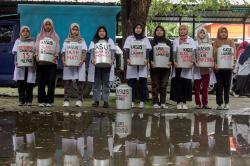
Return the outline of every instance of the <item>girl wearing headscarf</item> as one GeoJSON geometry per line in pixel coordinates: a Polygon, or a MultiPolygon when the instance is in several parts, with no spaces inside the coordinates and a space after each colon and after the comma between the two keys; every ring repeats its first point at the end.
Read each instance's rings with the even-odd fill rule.
{"type": "Polygon", "coordinates": [[[213,55],[215,63],[215,71],[217,83],[216,90],[216,97],[217,109],[220,110],[224,109],[227,110],[229,109],[229,97],[230,87],[232,76],[232,70],[230,69],[218,69],[217,62],[217,49],[223,45],[228,45],[233,48],[234,52],[233,53],[234,60],[235,59],[236,49],[235,44],[233,40],[228,38],[228,31],[226,27],[221,27],[218,29],[217,38],[213,44],[213,55]],[[224,93],[224,102],[223,99],[223,91],[224,93]],[[224,106],[221,105],[224,103],[224,106]]]}
{"type": "Polygon", "coordinates": [[[136,83],[138,79],[140,83],[140,103],[139,108],[144,108],[144,103],[147,98],[147,86],[148,68],[149,52],[152,48],[150,43],[148,39],[144,34],[144,26],[141,24],[136,24],[133,28],[133,35],[128,36],[125,41],[124,45],[124,49],[127,57],[127,68],[126,77],[128,80],[128,84],[132,89],[132,107],[135,107],[134,101],[135,103],[136,89],[136,83]],[[135,41],[141,41],[145,46],[146,44],[146,59],[144,62],[144,66],[129,65],[131,64],[130,57],[131,44],[135,41]]]}
{"type": "Polygon", "coordinates": [[[55,84],[57,68],[57,64],[59,49],[59,38],[54,28],[53,22],[50,18],[46,18],[43,22],[40,33],[37,35],[36,42],[36,59],[38,63],[38,71],[37,69],[38,75],[38,102],[40,107],[45,107],[43,106],[51,107],[54,102],[54,98],[55,84]],[[54,49],[52,54],[53,58],[53,62],[52,63],[48,62],[40,61],[39,58],[40,51],[42,46],[40,45],[40,41],[45,39],[46,41],[47,39],[52,40],[55,42],[55,49],[54,49]],[[46,94],[45,88],[47,84],[48,88],[48,89],[46,94]]]}
{"type": "MultiPolygon", "coordinates": [[[[194,68],[194,81],[195,93],[195,97],[196,109],[202,109],[200,108],[207,109],[211,109],[208,105],[208,90],[209,84],[211,84],[215,83],[215,77],[213,72],[210,68],[206,67],[197,67],[197,64],[194,68]],[[201,94],[202,98],[201,100],[200,96],[201,94]]],[[[210,42],[208,34],[206,29],[204,28],[202,28],[197,31],[197,42],[196,40],[197,47],[202,44],[206,44],[204,43],[210,44],[210,42]]]]}
{"type": "Polygon", "coordinates": [[[75,23],[73,23],[70,25],[68,37],[64,40],[62,51],[62,61],[64,65],[63,73],[64,87],[64,102],[63,106],[66,107],[70,106],[69,99],[69,91],[71,87],[70,86],[70,82],[71,84],[72,80],[76,80],[77,82],[77,87],[78,99],[75,104],[75,106],[80,107],[82,106],[83,94],[83,81],[85,81],[85,62],[87,47],[84,39],[81,37],[80,32],[80,28],[79,24],[75,23]],[[67,66],[66,59],[79,59],[79,64],[76,64],[79,66],[67,66]]]}
{"type": "MultiPolygon", "coordinates": [[[[183,109],[188,109],[188,107],[186,104],[187,101],[192,101],[192,83],[193,75],[192,68],[175,68],[178,67],[175,56],[177,55],[177,50],[180,45],[185,43],[189,44],[192,48],[193,52],[193,56],[194,58],[196,48],[196,44],[192,38],[188,36],[188,26],[183,24],[179,28],[179,37],[174,40],[173,42],[174,62],[175,67],[173,69],[172,77],[171,81],[170,100],[177,102],[177,108],[178,110],[183,109]]],[[[192,66],[193,65],[189,66],[192,67],[192,66]]]]}
{"type": "Polygon", "coordinates": [[[232,90],[232,94],[235,96],[242,95],[240,96],[244,95],[244,89],[242,85],[246,85],[245,84],[246,81],[244,81],[247,77],[248,73],[246,69],[247,69],[247,65],[243,65],[239,64],[239,60],[241,56],[241,55],[245,50],[249,44],[247,41],[243,41],[237,49],[236,54],[237,61],[234,69],[233,72],[234,73],[236,77],[235,82],[233,82],[233,86],[231,90],[232,90]]]}
{"type": "Polygon", "coordinates": [[[108,37],[108,33],[106,27],[104,26],[99,26],[96,31],[95,35],[90,44],[89,49],[91,53],[91,62],[89,66],[88,81],[93,82],[93,97],[94,103],[91,105],[94,107],[98,107],[99,105],[99,101],[102,99],[104,102],[103,106],[104,108],[108,108],[109,107],[109,103],[108,102],[110,89],[109,86],[109,82],[114,80],[114,67],[113,63],[115,59],[114,55],[115,53],[116,47],[112,39],[108,37]],[[110,67],[104,67],[104,68],[96,66],[96,61],[94,53],[95,47],[98,45],[96,44],[103,41],[103,40],[107,42],[111,47],[111,62],[112,66],[110,67]],[[101,89],[102,86],[102,91],[101,89]]]}
{"type": "Polygon", "coordinates": [[[33,87],[35,83],[36,77],[36,69],[34,63],[35,55],[35,43],[34,39],[30,37],[30,28],[27,26],[22,26],[20,30],[20,36],[15,42],[12,52],[15,56],[15,64],[14,77],[13,79],[18,82],[17,83],[19,98],[19,104],[17,105],[21,106],[25,105],[30,106],[32,105],[33,95],[33,87]],[[21,60],[25,60],[25,61],[33,64],[33,66],[27,67],[21,67],[17,60],[19,58],[16,56],[24,56],[25,54],[26,58],[21,60]]]}
{"type": "Polygon", "coordinates": [[[243,41],[237,49],[236,53],[236,57],[238,60],[240,56],[244,51],[249,44],[247,41],[243,41]]]}
{"type": "MultiPolygon", "coordinates": [[[[164,109],[168,108],[166,104],[165,106],[166,100],[166,90],[170,73],[170,68],[156,68],[154,63],[153,58],[154,51],[153,48],[150,52],[150,70],[152,85],[152,91],[153,107],[156,108],[164,108],[164,109]],[[160,92],[160,102],[158,96],[158,95],[160,92]]],[[[170,40],[166,38],[165,33],[165,29],[161,26],[157,26],[154,32],[154,38],[152,42],[151,41],[152,48],[160,43],[166,44],[170,49],[170,59],[169,63],[165,64],[165,65],[170,67],[172,63],[173,59],[173,49],[172,44],[170,40]]]]}
{"type": "Polygon", "coordinates": [[[238,62],[237,76],[236,79],[235,93],[241,96],[250,96],[250,45],[248,45],[244,51],[240,56],[238,62]]]}

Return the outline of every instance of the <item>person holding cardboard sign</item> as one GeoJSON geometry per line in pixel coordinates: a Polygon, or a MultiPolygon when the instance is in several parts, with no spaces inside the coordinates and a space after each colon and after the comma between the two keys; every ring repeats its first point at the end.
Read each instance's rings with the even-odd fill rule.
{"type": "Polygon", "coordinates": [[[33,88],[36,78],[36,68],[34,63],[35,43],[34,39],[30,37],[30,28],[27,26],[22,26],[20,30],[20,36],[15,42],[12,52],[15,56],[15,61],[14,80],[17,81],[18,92],[19,96],[19,104],[17,105],[21,106],[25,105],[30,106],[32,105],[33,95],[33,88]]]}

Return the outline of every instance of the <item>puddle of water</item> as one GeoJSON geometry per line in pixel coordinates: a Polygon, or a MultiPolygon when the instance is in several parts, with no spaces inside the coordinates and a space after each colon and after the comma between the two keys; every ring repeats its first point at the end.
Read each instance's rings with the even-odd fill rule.
{"type": "Polygon", "coordinates": [[[244,156],[249,155],[250,151],[249,145],[250,141],[249,115],[209,114],[177,113],[160,113],[156,114],[123,112],[113,113],[82,112],[81,114],[75,113],[66,114],[59,112],[53,112],[49,114],[9,112],[1,112],[0,117],[0,165],[33,166],[50,166],[54,165],[75,166],[87,165],[96,166],[165,166],[169,165],[190,166],[221,166],[238,165],[234,159],[244,162],[244,156]]]}

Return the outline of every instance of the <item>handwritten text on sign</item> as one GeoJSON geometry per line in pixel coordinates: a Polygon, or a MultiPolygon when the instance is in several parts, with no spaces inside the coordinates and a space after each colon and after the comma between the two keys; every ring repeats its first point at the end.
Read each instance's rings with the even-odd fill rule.
{"type": "Polygon", "coordinates": [[[169,49],[168,51],[167,47],[159,47],[161,46],[155,48],[155,55],[158,56],[167,56],[168,58],[169,54],[169,49]]]}
{"type": "Polygon", "coordinates": [[[111,56],[111,45],[107,43],[99,43],[95,44],[95,56],[98,57],[103,57],[107,56],[105,57],[111,56]]]}
{"type": "Polygon", "coordinates": [[[136,57],[144,58],[142,57],[144,57],[146,52],[145,53],[145,48],[142,44],[136,45],[137,44],[132,44],[131,47],[131,56],[136,57]]]}
{"type": "Polygon", "coordinates": [[[211,62],[211,63],[213,62],[212,51],[212,47],[210,46],[198,46],[198,61],[199,63],[206,62],[211,62]]]}
{"type": "Polygon", "coordinates": [[[116,96],[117,100],[122,100],[123,101],[127,99],[129,94],[129,90],[127,89],[120,89],[116,90],[116,96]]]}
{"type": "Polygon", "coordinates": [[[23,63],[33,63],[33,46],[27,45],[20,45],[18,48],[18,58],[20,58],[20,61],[23,63]]]}
{"type": "Polygon", "coordinates": [[[56,44],[53,40],[49,38],[46,38],[40,41],[40,51],[39,49],[40,54],[54,55],[55,53],[56,44]]]}
{"type": "Polygon", "coordinates": [[[192,56],[191,56],[193,49],[191,48],[183,48],[179,53],[180,57],[183,62],[191,62],[192,60],[192,56]]]}
{"type": "Polygon", "coordinates": [[[70,44],[68,45],[67,45],[65,53],[67,61],[68,60],[80,60],[81,54],[81,52],[80,45],[70,44]]]}

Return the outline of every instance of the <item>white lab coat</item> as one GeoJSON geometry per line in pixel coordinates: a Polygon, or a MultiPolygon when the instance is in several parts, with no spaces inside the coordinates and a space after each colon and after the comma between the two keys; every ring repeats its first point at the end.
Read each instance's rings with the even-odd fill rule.
{"type": "MultiPolygon", "coordinates": [[[[92,64],[90,60],[88,72],[88,81],[90,82],[94,82],[95,74],[95,65],[92,64]]],[[[109,81],[114,81],[115,77],[114,74],[115,74],[114,70],[115,72],[114,68],[114,64],[112,64],[110,72],[109,81]]],[[[111,46],[111,50],[115,50],[116,52],[116,46],[111,38],[110,39],[109,37],[108,42],[111,46]]],[[[93,49],[94,49],[95,44],[92,40],[89,47],[89,51],[93,49]]]]}
{"type": "MultiPolygon", "coordinates": [[[[80,81],[86,81],[86,73],[85,64],[84,62],[81,66],[77,67],[64,67],[63,70],[63,80],[74,80],[76,79],[80,81]]],[[[81,45],[81,50],[86,50],[87,52],[87,46],[84,40],[83,39],[82,43],[78,43],[81,45]]],[[[68,43],[64,42],[63,45],[63,47],[61,52],[64,53],[66,50],[66,44],[68,43]]]]}
{"type": "MultiPolygon", "coordinates": [[[[25,67],[19,67],[15,66],[14,74],[13,79],[13,80],[17,81],[20,80],[24,80],[25,78],[25,67]]],[[[28,67],[28,70],[27,83],[35,83],[36,79],[36,68],[35,66],[33,67],[28,67]]],[[[18,47],[22,41],[19,39],[18,38],[15,42],[14,47],[13,45],[12,53],[13,53],[18,51],[18,47]]],[[[34,41],[30,41],[32,44],[34,48],[35,51],[35,43],[34,41]]]]}
{"type": "MultiPolygon", "coordinates": [[[[180,77],[188,79],[193,79],[193,68],[188,69],[184,68],[183,67],[180,77]]],[[[177,52],[177,48],[179,47],[180,43],[180,39],[179,37],[177,38],[173,41],[173,52],[177,52]]],[[[194,40],[190,37],[187,38],[187,43],[191,45],[194,48],[192,49],[196,49],[196,44],[194,40]]],[[[172,77],[173,78],[174,78],[176,74],[175,73],[175,68],[173,68],[172,77]]]]}
{"type": "MultiPolygon", "coordinates": [[[[149,70],[149,66],[147,65],[143,66],[139,66],[139,70],[137,72],[137,66],[135,66],[127,65],[127,69],[126,78],[129,79],[135,78],[138,79],[141,77],[143,78],[147,78],[148,76],[149,70]]],[[[130,36],[128,36],[125,41],[124,46],[123,48],[126,49],[130,49],[131,45],[132,42],[136,40],[136,38],[132,35],[130,36]]],[[[146,45],[146,49],[152,49],[151,45],[147,37],[146,37],[142,39],[142,42],[146,45]]]]}

